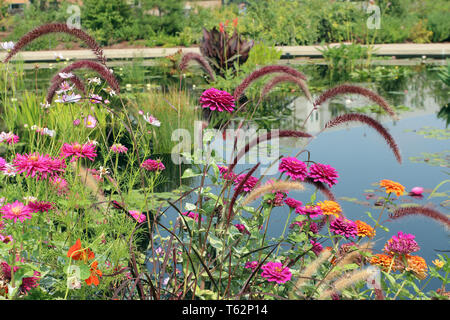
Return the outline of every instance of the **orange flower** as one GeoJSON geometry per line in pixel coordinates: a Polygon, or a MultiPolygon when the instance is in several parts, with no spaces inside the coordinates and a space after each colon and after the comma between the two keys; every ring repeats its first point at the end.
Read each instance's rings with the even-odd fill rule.
{"type": "Polygon", "coordinates": [[[234,20],[233,18],[233,24],[234,28],[236,28],[238,24],[238,18],[237,16],[234,20]]]}
{"type": "Polygon", "coordinates": [[[355,222],[357,226],[357,235],[363,237],[367,236],[367,237],[371,238],[374,237],[376,232],[375,231],[371,226],[364,222],[359,220],[356,220],[355,222]]]}
{"type": "Polygon", "coordinates": [[[92,264],[90,269],[91,273],[91,274],[88,279],[85,280],[86,284],[89,285],[93,284],[96,286],[100,285],[99,284],[99,281],[98,276],[102,277],[102,271],[97,269],[98,267],[98,262],[96,261],[95,260],[92,264]]]}
{"type": "Polygon", "coordinates": [[[335,217],[339,217],[342,210],[340,206],[337,202],[326,200],[322,202],[320,202],[317,204],[321,209],[323,214],[328,215],[334,215],[335,217]]]}
{"type": "Polygon", "coordinates": [[[67,257],[71,258],[74,260],[82,260],[86,262],[91,259],[95,259],[95,254],[88,248],[81,248],[81,243],[80,239],[77,239],[76,243],[69,249],[67,253],[67,257]]]}
{"type": "Polygon", "coordinates": [[[386,189],[386,193],[394,193],[398,196],[400,196],[404,194],[405,188],[404,186],[396,182],[389,180],[385,179],[380,181],[380,186],[385,188],[386,189]]]}
{"type": "Polygon", "coordinates": [[[370,258],[370,264],[379,266],[382,270],[386,271],[390,269],[389,268],[390,266],[392,271],[396,271],[403,270],[404,266],[399,259],[395,259],[393,263],[393,261],[394,257],[389,255],[383,254],[376,254],[370,258]]]}
{"type": "Polygon", "coordinates": [[[408,265],[406,269],[408,271],[412,271],[418,278],[422,280],[426,278],[427,276],[426,271],[427,273],[427,265],[425,259],[419,256],[407,255],[406,256],[406,260],[408,265]]]}

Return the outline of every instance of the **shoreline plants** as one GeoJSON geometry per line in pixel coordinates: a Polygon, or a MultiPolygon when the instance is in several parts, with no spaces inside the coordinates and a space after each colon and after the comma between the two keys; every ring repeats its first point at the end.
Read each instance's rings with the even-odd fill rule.
{"type": "MultiPolygon", "coordinates": [[[[327,90],[314,98],[309,94],[306,75],[291,67],[272,65],[254,69],[231,93],[216,87],[204,90],[195,109],[188,98],[184,107],[174,98],[166,107],[177,114],[176,124],[155,116],[152,109],[141,108],[138,100],[131,111],[114,73],[106,67],[102,51],[80,30],[69,31],[59,25],[50,24],[31,31],[13,47],[2,65],[2,125],[6,128],[0,134],[0,299],[101,299],[160,300],[211,299],[215,300],[264,299],[280,300],[293,299],[319,300],[360,299],[392,300],[401,299],[445,299],[450,266],[446,255],[438,255],[432,263],[420,257],[420,245],[406,229],[389,239],[380,253],[374,249],[375,238],[388,230],[383,219],[390,214],[392,219],[419,214],[448,227],[448,217],[438,211],[419,206],[400,207],[400,200],[405,194],[405,186],[386,177],[377,184],[384,197],[377,211],[354,221],[345,216],[345,207],[334,197],[333,188],[342,178],[331,157],[323,164],[305,148],[327,129],[357,121],[371,128],[383,138],[399,164],[402,158],[395,139],[383,125],[371,117],[357,113],[342,115],[332,119],[315,135],[299,130],[281,130],[260,134],[243,147],[238,149],[238,133],[233,139],[232,157],[228,160],[190,147],[177,155],[188,163],[189,167],[183,171],[181,163],[174,165],[180,176],[167,175],[171,162],[156,152],[158,132],[170,125],[179,128],[185,114],[208,110],[209,118],[202,128],[228,128],[234,115],[241,115],[244,108],[251,111],[240,117],[237,130],[243,130],[264,97],[278,82],[295,82],[311,102],[305,122],[327,101],[340,94],[359,94],[379,105],[382,112],[396,120],[396,113],[381,96],[362,87],[343,85],[327,90]],[[88,39],[96,51],[99,62],[78,61],[60,70],[53,78],[47,97],[29,93],[18,96],[15,90],[15,63],[10,58],[28,43],[49,32],[62,32],[88,39]],[[257,174],[261,161],[242,168],[241,164],[250,151],[266,143],[285,138],[301,139],[306,145],[294,156],[281,156],[273,161],[277,174],[269,178],[265,173],[257,174]],[[282,230],[275,238],[270,236],[270,230],[279,207],[290,207],[282,230]],[[256,81],[269,78],[261,99],[239,99],[256,81]],[[426,292],[425,288],[430,279],[438,279],[443,287],[439,290],[426,292]],[[86,68],[96,76],[85,79],[79,74],[78,68],[86,68]],[[170,183],[176,185],[172,190],[161,192],[160,188],[170,183]],[[225,115],[224,121],[214,121],[218,114],[225,115]],[[306,200],[299,201],[298,193],[307,194],[306,200]],[[189,179],[194,186],[185,183],[189,179]]],[[[201,143],[207,150],[212,137],[201,130],[201,143]]],[[[172,94],[181,100],[182,90],[180,69],[180,88],[172,94]]]]}

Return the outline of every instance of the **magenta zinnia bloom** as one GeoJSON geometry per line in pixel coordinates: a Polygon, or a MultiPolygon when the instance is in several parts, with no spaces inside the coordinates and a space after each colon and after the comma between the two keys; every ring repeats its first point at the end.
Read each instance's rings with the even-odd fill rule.
{"type": "Polygon", "coordinates": [[[258,265],[258,261],[253,261],[251,262],[247,262],[244,267],[244,268],[251,269],[253,271],[255,270],[258,265]]]}
{"type": "Polygon", "coordinates": [[[341,235],[348,239],[348,238],[352,237],[353,238],[357,237],[358,229],[356,223],[350,220],[341,217],[334,220],[330,223],[330,231],[331,231],[336,234],[341,235]]]}
{"type": "Polygon", "coordinates": [[[292,276],[292,274],[289,268],[285,266],[283,269],[283,264],[279,262],[269,262],[260,268],[263,270],[261,276],[268,279],[266,281],[279,283],[284,283],[290,280],[292,276]]]}
{"type": "Polygon", "coordinates": [[[392,236],[392,238],[387,241],[383,250],[388,254],[396,254],[403,255],[412,253],[420,250],[420,248],[415,240],[414,241],[415,236],[411,234],[406,234],[399,230],[397,236],[392,236]]]}
{"type": "Polygon", "coordinates": [[[29,207],[32,212],[47,212],[53,209],[55,204],[51,202],[43,201],[36,201],[32,202],[29,202],[27,206],[29,207]]]}
{"type": "MultiPolygon", "coordinates": [[[[31,290],[33,288],[37,287],[38,285],[40,273],[36,271],[34,271],[34,276],[30,277],[26,277],[22,278],[22,282],[20,286],[20,291],[25,294],[31,290]]],[[[8,263],[4,262],[0,263],[1,272],[0,272],[6,280],[11,281],[11,267],[8,263]]],[[[14,272],[18,272],[16,271],[20,269],[20,267],[15,266],[14,268],[14,272]]]]}
{"type": "Polygon", "coordinates": [[[284,201],[289,207],[294,209],[298,207],[302,206],[302,202],[292,198],[286,198],[284,201]]]}
{"type": "Polygon", "coordinates": [[[225,180],[234,180],[236,178],[236,174],[233,172],[228,172],[228,167],[224,166],[218,165],[218,168],[221,174],[221,178],[225,180]]]}
{"type": "Polygon", "coordinates": [[[36,175],[36,179],[45,179],[56,175],[59,173],[64,172],[66,165],[63,159],[53,158],[48,155],[41,155],[35,151],[34,153],[21,155],[17,154],[15,159],[13,161],[13,166],[15,167],[17,175],[21,173],[26,172],[26,177],[35,177],[36,175]]]}
{"type": "Polygon", "coordinates": [[[311,218],[315,218],[323,214],[322,209],[321,210],[320,206],[306,206],[300,207],[302,206],[295,208],[295,212],[298,214],[306,215],[310,217],[311,218]]]}
{"type": "Polygon", "coordinates": [[[313,246],[311,250],[317,255],[319,255],[322,250],[323,250],[323,246],[318,242],[315,241],[311,239],[310,242],[312,246],[313,246]]]}
{"type": "Polygon", "coordinates": [[[129,213],[138,223],[142,223],[142,222],[146,221],[146,215],[141,213],[141,212],[134,210],[130,210],[129,213]]]}
{"type": "MultiPolygon", "coordinates": [[[[315,234],[316,234],[319,232],[319,228],[317,224],[313,221],[311,221],[309,227],[309,231],[310,231],[315,234]]],[[[299,226],[301,229],[306,223],[307,222],[300,221],[296,221],[289,225],[291,229],[295,227],[295,226],[299,226]]]]}
{"type": "MultiPolygon", "coordinates": [[[[255,177],[251,176],[250,176],[248,180],[244,183],[243,188],[242,190],[245,192],[250,192],[256,185],[259,179],[255,177]]],[[[233,189],[235,190],[237,189],[241,181],[245,178],[246,174],[240,174],[242,175],[237,175],[234,181],[234,184],[237,186],[233,189]]]]}
{"type": "Polygon", "coordinates": [[[2,218],[12,220],[16,223],[18,219],[21,223],[22,222],[26,219],[31,219],[32,217],[32,210],[26,205],[16,200],[14,203],[11,203],[7,204],[1,208],[0,207],[0,211],[2,214],[2,218]]]}
{"type": "Polygon", "coordinates": [[[119,143],[115,143],[117,144],[113,144],[110,148],[110,150],[116,153],[126,153],[128,150],[128,148],[127,148],[121,144],[119,143]]]}
{"type": "Polygon", "coordinates": [[[317,181],[328,184],[329,187],[331,187],[338,182],[337,179],[339,176],[337,172],[334,168],[329,165],[327,165],[316,163],[318,164],[312,164],[310,167],[309,177],[313,178],[313,179],[316,183],[317,181]]]}
{"type": "Polygon", "coordinates": [[[216,110],[220,112],[224,111],[233,112],[235,105],[233,96],[227,92],[219,90],[214,88],[206,89],[202,94],[200,98],[200,103],[203,108],[208,108],[213,111],[216,110]]]}
{"type": "Polygon", "coordinates": [[[66,143],[62,146],[61,151],[61,156],[64,158],[72,157],[71,161],[69,162],[73,162],[81,158],[87,158],[92,161],[94,161],[94,159],[97,155],[95,150],[96,146],[94,144],[90,143],[84,144],[82,145],[77,142],[70,144],[66,143]]]}
{"type": "Polygon", "coordinates": [[[236,224],[234,225],[241,233],[250,235],[250,233],[243,224],[236,224]]]}
{"type": "Polygon", "coordinates": [[[165,169],[165,167],[163,163],[158,159],[158,160],[147,159],[142,164],[142,165],[140,166],[149,171],[161,171],[165,169]]]}
{"type": "MultiPolygon", "coordinates": [[[[193,219],[197,222],[198,222],[199,214],[194,212],[188,211],[186,212],[182,212],[181,214],[188,217],[193,219]]],[[[203,222],[203,217],[202,220],[203,222]]]]}
{"type": "Polygon", "coordinates": [[[6,165],[7,163],[5,159],[1,157],[0,158],[0,171],[5,171],[6,169],[6,165]]]}
{"type": "Polygon", "coordinates": [[[279,170],[282,174],[284,172],[293,180],[298,180],[298,179],[303,181],[306,178],[307,174],[307,167],[305,163],[299,160],[294,157],[287,157],[281,159],[281,162],[279,166],[279,170]]]}
{"type": "Polygon", "coordinates": [[[58,194],[63,194],[68,192],[68,185],[67,181],[63,178],[61,177],[55,176],[49,179],[49,180],[51,184],[55,187],[58,192],[58,194]]]}

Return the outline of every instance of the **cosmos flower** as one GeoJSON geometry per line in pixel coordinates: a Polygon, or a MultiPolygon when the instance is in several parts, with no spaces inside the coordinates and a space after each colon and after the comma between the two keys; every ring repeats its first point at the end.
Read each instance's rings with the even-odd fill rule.
{"type": "Polygon", "coordinates": [[[61,72],[60,74],[59,72],[59,77],[61,77],[63,79],[68,79],[73,77],[74,75],[71,73],[70,72],[68,73],[61,72]]]}
{"type": "Polygon", "coordinates": [[[279,172],[283,173],[284,171],[286,175],[288,175],[293,180],[302,180],[302,181],[306,178],[307,174],[307,167],[305,163],[299,160],[294,157],[285,157],[287,158],[282,158],[279,167],[279,172]]]}
{"type": "Polygon", "coordinates": [[[5,41],[7,42],[1,42],[0,45],[4,50],[9,51],[13,49],[15,45],[14,42],[10,41],[5,41]]]}
{"type": "Polygon", "coordinates": [[[329,165],[319,164],[321,163],[315,163],[310,166],[310,168],[309,177],[313,179],[316,183],[317,181],[328,184],[329,187],[331,187],[337,183],[337,179],[339,176],[337,172],[334,168],[329,165]]]}
{"type": "Polygon", "coordinates": [[[9,203],[0,208],[0,213],[2,214],[2,218],[10,220],[14,220],[14,223],[16,223],[18,219],[21,223],[22,222],[26,219],[31,219],[32,217],[32,210],[26,205],[16,200],[14,203],[9,203]]]}
{"type": "Polygon", "coordinates": [[[146,221],[146,215],[138,211],[134,210],[129,210],[129,214],[139,223],[146,221]]]}
{"type": "Polygon", "coordinates": [[[271,282],[275,282],[279,284],[284,283],[285,283],[291,279],[292,275],[291,270],[287,267],[283,267],[283,264],[279,262],[269,262],[261,267],[263,271],[261,274],[262,277],[267,279],[267,281],[271,282]]]}
{"type": "Polygon", "coordinates": [[[95,128],[97,123],[97,122],[96,118],[91,115],[89,115],[85,118],[84,119],[84,124],[86,128],[95,128]]]}
{"type": "Polygon", "coordinates": [[[334,234],[341,235],[348,239],[349,238],[355,238],[357,235],[357,227],[356,223],[350,220],[340,217],[341,218],[334,219],[330,224],[330,231],[334,233],[334,234]]]}
{"type": "Polygon", "coordinates": [[[103,98],[99,95],[95,94],[91,94],[90,97],[89,101],[94,104],[97,104],[102,102],[103,98]]]}
{"type": "Polygon", "coordinates": [[[95,148],[96,148],[94,144],[84,144],[82,145],[77,142],[70,144],[66,143],[62,146],[60,155],[64,158],[72,157],[70,161],[70,162],[74,162],[80,158],[86,158],[94,162],[94,158],[97,156],[95,148]]]}
{"type": "Polygon", "coordinates": [[[406,234],[399,230],[397,236],[392,236],[392,238],[387,241],[383,249],[385,253],[393,255],[394,254],[403,255],[412,253],[420,250],[420,248],[415,240],[414,241],[415,236],[411,234],[406,234]]]}
{"type": "Polygon", "coordinates": [[[73,89],[73,84],[71,87],[70,85],[67,81],[63,81],[60,85],[60,90],[57,90],[56,93],[59,94],[64,93],[73,89]]]}
{"type": "Polygon", "coordinates": [[[11,132],[5,133],[7,132],[1,132],[0,135],[0,143],[7,143],[11,145],[11,144],[15,144],[19,142],[19,137],[11,132]]]}
{"type": "Polygon", "coordinates": [[[163,163],[158,159],[159,160],[146,159],[140,166],[146,170],[153,172],[154,171],[161,171],[165,169],[165,167],[163,163]]]}
{"type": "Polygon", "coordinates": [[[404,194],[405,188],[404,186],[398,183],[391,180],[390,180],[385,179],[380,181],[379,185],[384,188],[387,194],[391,193],[395,193],[398,196],[400,196],[404,194]]]}
{"type": "Polygon", "coordinates": [[[220,112],[225,111],[229,112],[233,112],[235,105],[233,96],[226,91],[222,91],[214,88],[206,89],[202,94],[200,98],[200,103],[203,108],[208,108],[212,111],[216,110],[220,112]]]}
{"type": "Polygon", "coordinates": [[[74,103],[78,102],[82,98],[81,95],[72,93],[73,94],[66,95],[68,94],[63,94],[62,96],[55,100],[55,102],[62,103],[74,102],[74,103]]]}
{"type": "Polygon", "coordinates": [[[143,115],[143,119],[150,124],[154,126],[160,127],[161,124],[160,121],[150,114],[148,113],[145,115],[143,115]]]}
{"type": "Polygon", "coordinates": [[[126,153],[128,150],[128,148],[127,148],[121,144],[120,143],[116,143],[114,144],[110,147],[110,150],[115,153],[126,153]]]}

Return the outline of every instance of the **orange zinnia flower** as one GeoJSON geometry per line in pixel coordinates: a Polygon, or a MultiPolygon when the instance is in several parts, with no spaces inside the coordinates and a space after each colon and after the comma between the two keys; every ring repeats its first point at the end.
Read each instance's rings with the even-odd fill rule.
{"type": "Polygon", "coordinates": [[[359,220],[356,220],[355,222],[357,226],[357,235],[363,237],[367,236],[367,237],[371,238],[374,237],[376,232],[375,231],[371,226],[364,222],[359,220]]]}
{"type": "Polygon", "coordinates": [[[82,248],[80,239],[77,239],[76,243],[69,249],[67,253],[67,257],[71,258],[74,260],[82,260],[87,263],[87,260],[93,259],[95,258],[95,254],[88,248],[82,248]]]}
{"type": "Polygon", "coordinates": [[[317,204],[321,209],[323,214],[328,215],[334,215],[335,217],[339,217],[342,210],[340,206],[337,202],[328,200],[324,200],[326,201],[320,202],[317,204]]]}
{"type": "Polygon", "coordinates": [[[404,266],[399,259],[395,259],[393,263],[394,256],[383,254],[376,254],[370,258],[370,264],[379,266],[382,270],[386,271],[390,269],[389,268],[390,266],[392,271],[396,271],[403,270],[404,266]]]}
{"type": "Polygon", "coordinates": [[[100,285],[99,284],[99,281],[98,276],[102,277],[102,271],[97,269],[98,265],[98,262],[96,261],[95,260],[92,264],[90,269],[91,273],[91,274],[88,279],[85,280],[86,284],[89,285],[93,284],[96,286],[100,285]]]}
{"type": "Polygon", "coordinates": [[[425,259],[419,256],[407,255],[406,256],[406,260],[408,265],[406,269],[408,271],[412,271],[418,278],[422,280],[426,278],[427,274],[426,275],[427,269],[427,265],[425,259]]]}
{"type": "Polygon", "coordinates": [[[404,186],[396,182],[389,180],[385,179],[380,181],[380,186],[385,188],[386,189],[386,193],[394,193],[398,196],[400,196],[404,194],[405,188],[404,186]]]}

